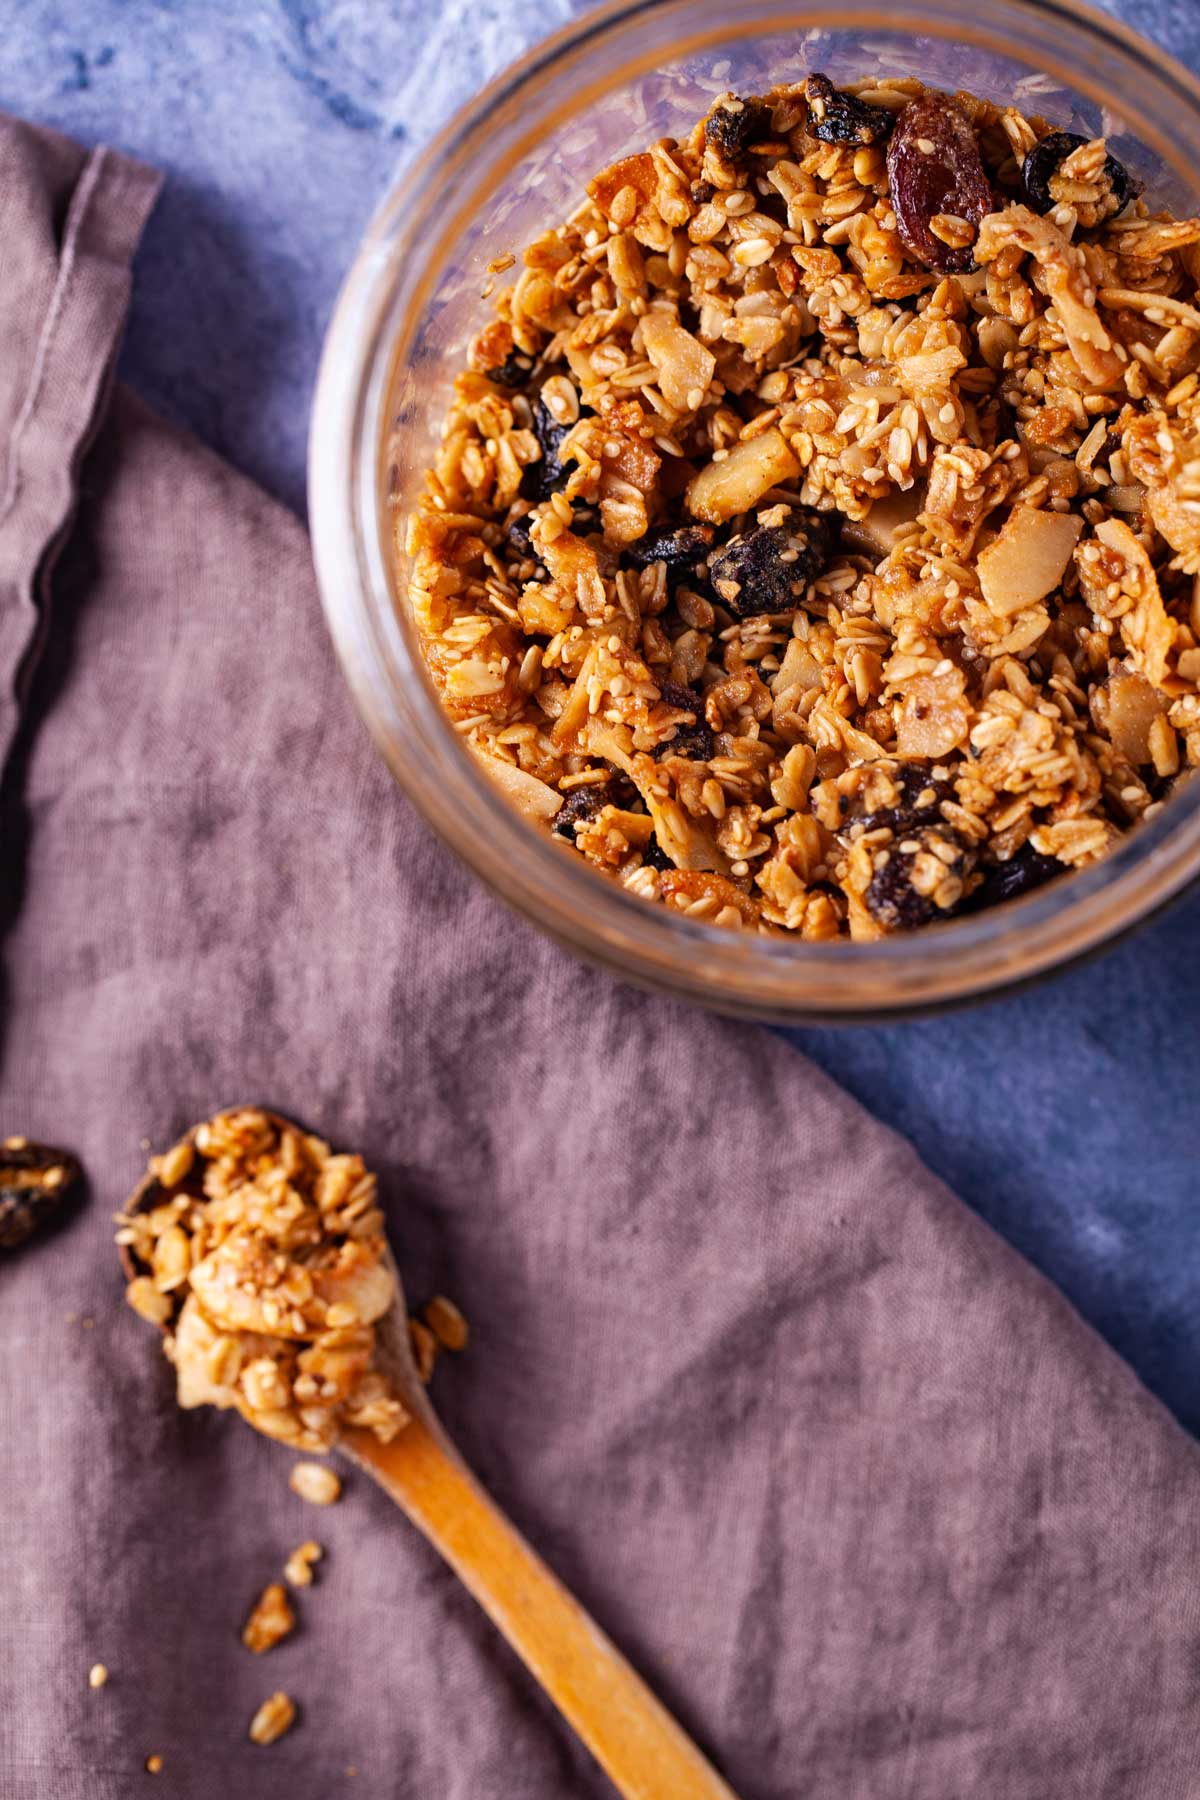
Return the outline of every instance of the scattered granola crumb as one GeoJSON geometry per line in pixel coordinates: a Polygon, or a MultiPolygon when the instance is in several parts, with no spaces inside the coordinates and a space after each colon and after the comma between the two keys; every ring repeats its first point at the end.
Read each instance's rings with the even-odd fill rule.
{"type": "Polygon", "coordinates": [[[266,1745],[274,1742],[290,1729],[296,1718],[297,1709],[290,1697],[282,1691],[276,1691],[260,1707],[250,1723],[249,1738],[257,1744],[266,1745]]]}
{"type": "Polygon", "coordinates": [[[458,1307],[446,1297],[438,1295],[429,1302],[424,1311],[425,1320],[442,1347],[453,1352],[459,1352],[466,1348],[469,1338],[469,1329],[467,1321],[458,1307]]]}
{"type": "Polygon", "coordinates": [[[433,1332],[418,1320],[410,1319],[409,1324],[410,1341],[418,1376],[422,1383],[427,1385],[431,1379],[435,1368],[438,1351],[438,1341],[433,1332]]]}
{"type": "Polygon", "coordinates": [[[256,1654],[263,1654],[280,1642],[295,1629],[296,1617],[282,1583],[272,1583],[265,1588],[256,1603],[242,1631],[242,1643],[256,1654]]]}
{"type": "Polygon", "coordinates": [[[145,1770],[152,1775],[157,1775],[163,1769],[163,1757],[157,1753],[150,1753],[145,1760],[145,1770]]]}
{"type": "Polygon", "coordinates": [[[109,1678],[109,1672],[106,1666],[101,1662],[97,1662],[91,1667],[88,1677],[89,1686],[93,1689],[99,1689],[106,1684],[109,1678]]]}
{"type": "Polygon", "coordinates": [[[313,1584],[313,1565],[321,1559],[324,1553],[322,1547],[313,1540],[308,1540],[293,1550],[286,1563],[284,1570],[285,1578],[290,1585],[297,1588],[307,1587],[313,1584]]]}
{"type": "Polygon", "coordinates": [[[342,1490],[340,1479],[334,1471],[325,1465],[309,1462],[302,1462],[294,1465],[289,1475],[289,1487],[301,1498],[314,1504],[324,1506],[334,1504],[339,1498],[342,1490]]]}

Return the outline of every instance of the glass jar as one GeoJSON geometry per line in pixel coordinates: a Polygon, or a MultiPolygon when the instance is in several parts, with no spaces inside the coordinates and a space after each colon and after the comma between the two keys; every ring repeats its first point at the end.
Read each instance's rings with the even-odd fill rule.
{"type": "Polygon", "coordinates": [[[1185,216],[1200,204],[1200,85],[1168,58],[1115,23],[1069,0],[904,0],[774,4],[762,0],[623,0],[587,13],[509,69],[457,115],[390,192],[365,237],[332,318],[318,384],[310,456],[311,517],[318,575],[333,638],[359,707],[399,782],[431,826],[498,895],[564,944],[633,980],[730,1012],[787,1021],[878,1017],[975,999],[1067,964],[1151,915],[1200,871],[1200,782],[1191,782],[1102,862],[989,912],[873,943],[819,943],[727,931],[636,898],[516,812],[487,777],[444,715],[425,671],[392,550],[395,511],[409,513],[434,452],[453,377],[488,310],[480,295],[490,261],[521,246],[575,208],[592,173],[663,135],[682,136],[722,90],[757,91],[821,68],[839,82],[895,73],[1021,105],[1063,127],[1121,137],[1120,156],[1145,181],[1150,199],[1185,216]]]}

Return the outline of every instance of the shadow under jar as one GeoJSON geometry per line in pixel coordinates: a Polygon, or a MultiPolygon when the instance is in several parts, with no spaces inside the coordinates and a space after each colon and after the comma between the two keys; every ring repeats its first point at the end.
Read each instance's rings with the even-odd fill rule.
{"type": "Polygon", "coordinates": [[[663,136],[683,137],[724,90],[755,94],[821,69],[839,83],[909,75],[932,87],[969,92],[1043,116],[1057,128],[1114,139],[1152,207],[1183,217],[1200,210],[1200,85],[1162,54],[1105,18],[1065,0],[995,0],[984,10],[963,1],[779,6],[737,0],[646,0],[591,11],[502,75],[458,116],[398,181],[367,232],[332,319],[320,372],[310,448],[310,495],[316,565],[329,624],[356,701],[398,781],[436,832],[503,899],[565,945],[637,982],[732,1013],[781,1020],[850,1020],[906,1013],[977,999],[1063,966],[1146,919],[1200,873],[1200,783],[1182,782],[1167,804],[1123,837],[1105,858],[1018,901],[876,942],[809,942],[793,936],[733,932],[646,902],[597,872],[507,802],[455,731],[428,677],[406,599],[407,569],[394,558],[395,514],[413,511],[470,340],[491,315],[481,295],[491,260],[520,248],[575,209],[594,173],[663,136]]]}

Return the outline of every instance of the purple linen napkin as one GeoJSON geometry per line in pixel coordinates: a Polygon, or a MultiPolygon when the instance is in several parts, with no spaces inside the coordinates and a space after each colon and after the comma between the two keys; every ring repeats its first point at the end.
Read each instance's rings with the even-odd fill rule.
{"type": "Polygon", "coordinates": [[[472,1321],[472,1346],[435,1377],[434,1403],[485,1483],[721,1766],[743,1800],[1184,1800],[1200,1791],[1200,1458],[1194,1445],[1057,1294],[926,1172],[909,1149],[776,1038],[634,993],[575,963],[498,908],[423,831],[364,740],[328,650],[300,525],[252,486],[122,392],[102,406],[128,289],[128,260],[155,186],[145,170],[11,123],[0,126],[0,438],[11,504],[0,521],[0,676],[7,763],[0,842],[9,899],[0,1126],[75,1147],[92,1173],[92,1201],[61,1229],[0,1262],[0,1792],[6,1800],[126,1800],[158,1753],[160,1792],[190,1799],[538,1800],[611,1791],[474,1605],[394,1509],[355,1473],[339,1506],[319,1513],[288,1492],[289,1454],[225,1416],[180,1413],[153,1333],[122,1306],[109,1220],[155,1147],[221,1103],[258,1099],[303,1118],[377,1167],[411,1299],[448,1292],[472,1321]],[[261,1659],[238,1642],[250,1602],[309,1535],[328,1549],[296,1635],[261,1659]],[[276,1687],[298,1700],[301,1722],[269,1749],[247,1742],[249,1717],[276,1687]]]}

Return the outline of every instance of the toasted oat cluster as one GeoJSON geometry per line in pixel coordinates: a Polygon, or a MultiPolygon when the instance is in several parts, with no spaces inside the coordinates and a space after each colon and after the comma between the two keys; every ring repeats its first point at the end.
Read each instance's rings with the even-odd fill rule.
{"type": "Polygon", "coordinates": [[[448,713],[509,797],[592,864],[640,895],[731,927],[867,940],[998,902],[1100,857],[1200,759],[1200,221],[1151,214],[1110,148],[970,94],[942,95],[907,79],[840,90],[816,74],[758,99],[724,95],[684,141],[663,140],[597,174],[577,212],[535,242],[473,344],[419,510],[398,522],[424,654],[448,713]]]}
{"type": "Polygon", "coordinates": [[[166,1352],[175,1366],[179,1405],[235,1408],[257,1429],[300,1449],[325,1452],[346,1425],[370,1429],[385,1443],[407,1422],[407,1414],[375,1362],[375,1327],[396,1297],[374,1178],[359,1156],[334,1154],[326,1143],[261,1110],[245,1108],[217,1115],[152,1163],[137,1205],[119,1217],[117,1238],[132,1272],[126,1298],[140,1315],[164,1328],[166,1352]]]}

